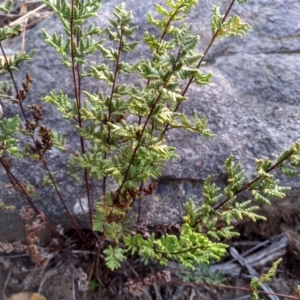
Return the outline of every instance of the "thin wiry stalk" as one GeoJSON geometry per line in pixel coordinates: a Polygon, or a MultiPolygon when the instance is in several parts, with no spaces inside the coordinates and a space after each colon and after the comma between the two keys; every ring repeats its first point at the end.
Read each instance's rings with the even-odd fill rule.
{"type": "MultiPolygon", "coordinates": [[[[20,100],[20,105],[21,111],[27,126],[29,129],[29,122],[25,114],[25,112],[21,102],[21,99],[18,87],[14,77],[9,67],[8,67],[8,71],[9,73],[14,86],[14,88],[19,100],[20,100]]],[[[5,63],[9,66],[9,63],[5,52],[2,46],[2,44],[0,41],[0,46],[2,54],[3,58],[4,56],[5,63]]],[[[33,138],[32,137],[34,143],[35,142],[33,138]]]]}
{"type": "MultiPolygon", "coordinates": [[[[64,207],[69,217],[75,226],[75,227],[78,231],[81,238],[84,239],[84,234],[81,227],[78,223],[74,217],[70,212],[58,189],[57,185],[54,185],[55,190],[56,192],[59,196],[64,207]]],[[[44,165],[49,175],[51,182],[55,182],[55,181],[49,169],[47,164],[45,163],[44,165]]]]}
{"type": "MultiPolygon", "coordinates": [[[[245,185],[237,191],[234,193],[232,197],[228,197],[222,201],[214,207],[214,210],[218,210],[223,206],[231,199],[244,191],[248,190],[252,187],[250,186],[255,183],[261,179],[262,177],[263,176],[259,175],[245,185]]],[[[294,151],[290,151],[290,152],[272,166],[265,172],[268,173],[269,173],[275,169],[276,169],[281,165],[292,155],[293,155],[294,151]]],[[[195,227],[201,223],[203,221],[200,219],[195,223],[193,227],[195,227]]]]}
{"type": "MultiPolygon", "coordinates": [[[[253,291],[251,288],[245,287],[232,286],[219,284],[200,283],[192,282],[184,282],[180,280],[172,280],[171,283],[176,284],[186,285],[199,286],[203,286],[208,287],[210,286],[214,288],[227,289],[244,291],[247,292],[252,293],[253,291]]],[[[267,292],[262,290],[256,290],[257,293],[267,295],[272,295],[280,297],[284,297],[282,298],[287,299],[299,300],[299,297],[295,296],[290,296],[283,294],[267,292]]]]}
{"type": "MultiPolygon", "coordinates": [[[[160,38],[160,42],[162,42],[164,38],[167,33],[167,31],[173,19],[176,15],[178,11],[182,6],[183,8],[183,3],[181,6],[180,5],[176,11],[175,9],[175,11],[169,19],[160,38]]],[[[147,87],[150,83],[151,79],[148,79],[147,82],[147,87]]],[[[154,62],[156,59],[154,56],[152,60],[154,62]]],[[[159,52],[157,48],[155,53],[159,52]]]]}
{"type": "MultiPolygon", "coordinates": [[[[164,29],[162,34],[160,38],[160,42],[162,42],[164,38],[167,33],[167,31],[171,23],[171,22],[176,15],[178,11],[183,5],[179,7],[178,8],[172,15],[169,19],[165,28],[164,29]]],[[[138,125],[140,126],[142,121],[142,117],[139,117],[138,125]]],[[[146,86],[150,86],[149,85],[151,81],[151,79],[148,79],[147,82],[146,86]]],[[[154,62],[156,58],[154,56],[152,60],[154,62]]],[[[158,49],[157,48],[155,53],[157,53],[158,49]]],[[[152,125],[153,127],[153,124],[152,125]]]]}
{"type": "MultiPolygon", "coordinates": [[[[0,163],[5,170],[7,174],[11,181],[12,182],[17,185],[20,190],[21,190],[27,201],[35,211],[38,214],[42,213],[42,212],[32,201],[27,192],[20,183],[18,179],[14,176],[6,165],[2,158],[0,156],[0,163]]],[[[56,232],[55,230],[51,224],[46,217],[46,224],[49,230],[54,236],[58,234],[56,232]]]]}
{"type": "MultiPolygon", "coordinates": [[[[178,11],[183,5],[181,5],[172,15],[169,19],[166,26],[163,31],[160,38],[160,42],[162,42],[164,38],[167,33],[167,29],[168,29],[173,19],[176,15],[178,11]]],[[[141,199],[139,199],[138,214],[137,220],[137,224],[139,224],[140,220],[141,204],[141,199]]],[[[142,121],[142,117],[139,117],[138,125],[140,126],[142,121]]],[[[152,126],[151,131],[152,133],[154,130],[154,122],[152,122],[152,126]]],[[[147,86],[149,86],[151,79],[148,79],[147,82],[147,86]]],[[[154,60],[157,58],[153,57],[152,61],[156,61],[154,60]]],[[[142,181],[141,184],[141,190],[143,186],[143,185],[142,181]]],[[[156,49],[156,54],[158,50],[159,49],[156,49]]],[[[164,133],[165,135],[165,132],[164,133]]]]}
{"type": "MultiPolygon", "coordinates": [[[[138,138],[138,142],[136,146],[133,151],[129,164],[127,168],[122,182],[118,190],[118,194],[117,197],[119,196],[125,183],[128,179],[129,172],[136,154],[138,149],[139,149],[141,140],[152,115],[162,95],[162,92],[160,92],[155,101],[149,113],[143,126],[140,134],[138,138]]],[[[175,67],[180,57],[180,51],[174,63],[173,67],[164,84],[163,87],[164,88],[166,87],[175,69],[175,67]]]]}
{"type": "MultiPolygon", "coordinates": [[[[247,184],[234,193],[233,197],[236,196],[242,192],[251,188],[252,183],[253,184],[262,178],[262,176],[260,175],[255,178],[247,184]]],[[[292,155],[293,155],[294,151],[292,151],[290,152],[280,160],[267,170],[266,173],[270,173],[273,170],[277,168],[292,155]]],[[[220,209],[223,205],[227,203],[232,197],[230,198],[228,197],[220,203],[213,209],[217,210],[220,209]]]]}
{"type": "MultiPolygon", "coordinates": [[[[197,65],[198,70],[199,69],[211,47],[213,44],[219,33],[219,31],[218,29],[212,37],[208,45],[205,50],[203,55],[199,61],[197,65]]],[[[227,10],[222,20],[222,23],[224,23],[228,16],[235,2],[235,0],[232,0],[232,1],[227,10]]],[[[182,96],[185,96],[190,86],[194,81],[194,76],[190,78],[187,84],[182,93],[182,96]]],[[[165,134],[169,127],[169,124],[167,124],[163,132],[163,136],[165,134]]],[[[176,106],[174,110],[175,113],[178,109],[181,103],[179,102],[176,106]]]]}
{"type": "MultiPolygon", "coordinates": [[[[56,193],[60,201],[63,205],[66,211],[75,227],[79,232],[79,233],[82,239],[83,237],[83,233],[81,228],[68,209],[62,196],[60,193],[56,183],[48,167],[48,165],[45,159],[43,158],[42,161],[43,164],[54,187],[56,193]]],[[[29,120],[27,119],[21,98],[17,85],[11,70],[8,67],[8,71],[13,82],[14,88],[19,100],[19,105],[21,109],[22,115],[24,119],[27,126],[25,127],[29,128],[29,120]]],[[[38,149],[36,141],[33,136],[32,133],[30,136],[35,146],[40,157],[43,157],[43,156],[41,152],[38,149]]],[[[8,60],[5,52],[3,48],[1,43],[0,42],[0,47],[4,58],[7,65],[9,66],[8,60]]],[[[30,205],[34,204],[32,203],[34,202],[30,201],[30,205]]],[[[27,91],[26,97],[28,96],[28,92],[27,91]]],[[[20,183],[17,180],[18,184],[20,183]]],[[[27,196],[26,199],[28,200],[27,196]]]]}
{"type": "MultiPolygon", "coordinates": [[[[118,72],[119,64],[121,53],[122,46],[123,30],[123,26],[121,26],[120,31],[120,37],[119,41],[118,52],[115,67],[113,79],[113,83],[111,88],[111,92],[109,101],[108,110],[108,121],[110,121],[112,112],[111,109],[114,92],[115,87],[116,85],[116,81],[118,72]]],[[[103,188],[102,186],[103,192],[103,197],[106,193],[106,182],[107,178],[106,175],[103,179],[103,188]]],[[[111,129],[109,126],[108,129],[107,144],[111,143],[110,142],[111,134],[111,129]]],[[[104,154],[104,158],[106,161],[108,155],[106,151],[104,154]]]]}
{"type": "MultiPolygon", "coordinates": [[[[80,86],[81,86],[80,82],[79,69],[78,70],[79,66],[75,61],[74,52],[74,7],[75,5],[74,0],[72,0],[71,5],[71,9],[70,32],[71,53],[72,67],[72,73],[74,89],[77,106],[78,123],[80,128],[82,128],[82,118],[80,110],[81,110],[81,99],[80,86]]],[[[93,210],[90,192],[89,187],[88,176],[88,172],[86,168],[84,170],[84,175],[86,190],[87,198],[88,200],[90,225],[92,226],[93,214],[92,210],[93,210]]],[[[80,140],[81,150],[82,154],[85,154],[85,147],[83,138],[80,134],[80,140]]],[[[78,44],[78,36],[77,38],[77,46],[78,44]]]]}

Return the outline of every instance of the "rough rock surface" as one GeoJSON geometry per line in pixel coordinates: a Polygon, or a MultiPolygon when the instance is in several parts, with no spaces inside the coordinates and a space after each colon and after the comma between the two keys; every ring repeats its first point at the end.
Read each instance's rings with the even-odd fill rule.
{"type": "MultiPolygon", "coordinates": [[[[203,71],[213,73],[212,84],[201,88],[192,86],[188,94],[189,100],[181,109],[190,116],[196,109],[199,113],[207,116],[209,127],[218,137],[211,139],[206,139],[200,136],[179,131],[171,131],[168,135],[168,142],[177,147],[179,157],[168,164],[159,184],[157,196],[145,200],[143,215],[160,223],[180,220],[180,216],[184,210],[184,202],[191,197],[201,200],[202,184],[207,175],[211,174],[215,182],[222,185],[227,179],[222,167],[226,158],[231,154],[244,166],[248,178],[253,177],[255,166],[253,158],[273,157],[300,139],[300,111],[298,107],[300,91],[300,21],[299,17],[300,5],[299,1],[252,0],[242,5],[236,4],[233,11],[237,13],[252,26],[252,31],[243,39],[233,38],[217,41],[208,56],[203,71]]],[[[30,95],[29,103],[41,103],[40,99],[53,89],[72,92],[69,88],[71,81],[70,71],[61,67],[58,55],[42,41],[41,28],[45,28],[49,32],[62,32],[61,26],[57,17],[53,16],[26,33],[26,51],[37,49],[34,62],[23,64],[17,76],[20,83],[28,69],[35,80],[30,95]]],[[[219,3],[214,0],[202,1],[187,20],[195,23],[194,30],[202,36],[200,50],[204,50],[211,36],[209,24],[211,15],[210,10],[212,4],[219,3]]],[[[153,32],[146,22],[146,11],[153,11],[155,3],[165,2],[150,0],[138,4],[133,0],[126,0],[126,7],[132,10],[135,18],[133,23],[139,25],[140,29],[137,34],[137,40],[142,40],[142,33],[146,30],[153,32]]],[[[44,112],[45,122],[56,130],[60,130],[68,137],[70,148],[78,148],[79,140],[71,129],[67,127],[54,107],[46,104],[44,112]]],[[[36,166],[34,162],[22,161],[12,169],[21,179],[28,179],[34,185],[39,184],[41,176],[39,172],[43,169],[41,164],[36,166]]],[[[33,201],[59,220],[63,208],[50,189],[39,193],[39,197],[33,201]]],[[[72,212],[78,199],[83,193],[79,186],[74,186],[71,181],[63,181],[61,191],[68,201],[68,206],[72,212]]],[[[99,25],[107,24],[107,19],[111,14],[113,8],[120,0],[104,1],[99,17],[94,20],[99,25]]],[[[0,198],[9,204],[22,205],[26,203],[19,194],[0,188],[0,198]]],[[[54,150],[50,154],[50,170],[65,170],[66,158],[54,150]]],[[[295,187],[289,196],[296,200],[300,185],[298,179],[289,180],[283,179],[283,182],[295,187]]],[[[16,108],[4,103],[4,115],[11,118],[16,112],[16,108]]],[[[97,83],[84,82],[93,91],[97,91],[97,83]]],[[[7,182],[2,169],[0,175],[0,187],[7,182]]],[[[9,41],[6,46],[11,49],[15,45],[13,41],[9,41]]],[[[148,52],[141,46],[138,53],[143,54],[148,52]]],[[[224,1],[222,8],[231,1],[224,1]]]]}

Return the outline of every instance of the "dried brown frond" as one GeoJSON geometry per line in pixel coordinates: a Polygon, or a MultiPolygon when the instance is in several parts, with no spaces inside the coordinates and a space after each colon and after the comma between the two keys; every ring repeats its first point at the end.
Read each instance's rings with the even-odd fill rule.
{"type": "MultiPolygon", "coordinates": [[[[52,130],[43,126],[39,126],[38,133],[38,134],[40,138],[35,140],[34,145],[28,144],[27,145],[27,150],[30,156],[31,155],[37,155],[41,156],[42,155],[52,148],[53,144],[52,135],[52,130]]],[[[38,125],[34,122],[28,121],[26,125],[27,130],[31,132],[32,132],[36,129],[38,125]]]]}
{"type": "Polygon", "coordinates": [[[56,230],[60,236],[64,236],[64,231],[63,227],[59,224],[56,226],[56,230]]]}
{"type": "Polygon", "coordinates": [[[34,244],[38,242],[39,242],[40,239],[39,238],[36,234],[31,225],[26,224],[25,227],[26,240],[28,243],[29,244],[34,244]]]}
{"type": "Polygon", "coordinates": [[[45,228],[46,226],[46,219],[44,213],[40,213],[36,218],[36,219],[33,223],[32,221],[32,225],[27,224],[25,225],[25,229],[26,239],[29,244],[34,244],[38,242],[39,242],[39,238],[36,233],[36,232],[41,230],[45,228]]]}
{"type": "MultiPolygon", "coordinates": [[[[21,192],[29,190],[27,184],[23,182],[18,182],[18,183],[13,181],[12,179],[11,182],[6,184],[5,183],[5,188],[8,189],[8,188],[12,188],[16,191],[21,192]]],[[[34,193],[34,191],[29,192],[32,193],[34,193]]]]}
{"type": "Polygon", "coordinates": [[[156,225],[146,224],[142,224],[138,225],[134,228],[131,231],[133,235],[140,234],[145,238],[149,238],[150,237],[152,233],[154,233],[156,238],[160,238],[161,237],[165,234],[170,234],[178,236],[180,235],[180,225],[175,223],[172,223],[168,224],[160,224],[156,225]]]}
{"type": "Polygon", "coordinates": [[[27,246],[27,251],[30,257],[32,262],[37,265],[43,265],[43,263],[48,259],[45,257],[41,256],[40,252],[35,244],[34,244],[27,246]]]}
{"type": "Polygon", "coordinates": [[[44,229],[46,226],[46,220],[45,215],[43,212],[38,215],[37,215],[36,219],[32,224],[32,230],[37,231],[44,229]]]}
{"type": "Polygon", "coordinates": [[[29,74],[29,72],[27,72],[26,75],[26,80],[23,81],[22,84],[23,89],[20,89],[16,96],[16,98],[17,99],[13,100],[13,103],[19,104],[19,105],[26,99],[31,86],[31,81],[32,83],[33,79],[29,74]]]}
{"type": "Polygon", "coordinates": [[[5,242],[0,242],[0,252],[10,253],[13,252],[14,249],[11,243],[5,242]]]}
{"type": "Polygon", "coordinates": [[[149,286],[144,285],[141,281],[137,282],[130,281],[125,285],[124,289],[123,289],[125,293],[130,294],[136,296],[141,296],[143,292],[143,289],[147,288],[149,286]]]}
{"type": "Polygon", "coordinates": [[[5,156],[1,156],[1,159],[2,163],[6,169],[10,169],[13,165],[12,159],[9,157],[5,156]]]}
{"type": "Polygon", "coordinates": [[[78,281],[78,287],[80,291],[87,291],[88,289],[88,278],[87,274],[83,272],[82,268],[77,268],[75,271],[75,277],[78,281]]]}
{"type": "Polygon", "coordinates": [[[31,105],[26,106],[30,109],[34,119],[35,124],[38,125],[39,123],[39,121],[43,120],[42,106],[38,106],[38,105],[33,104],[31,105]]]}
{"type": "Polygon", "coordinates": [[[35,123],[30,121],[31,120],[28,120],[25,126],[26,130],[29,132],[33,133],[36,127],[36,124],[35,123]]]}
{"type": "Polygon", "coordinates": [[[153,193],[157,188],[158,184],[156,183],[152,183],[147,186],[149,187],[143,187],[142,191],[144,192],[144,195],[152,195],[153,193]]]}
{"type": "Polygon", "coordinates": [[[135,296],[141,296],[143,292],[143,290],[148,288],[150,285],[154,285],[156,283],[163,284],[171,281],[171,275],[170,271],[163,270],[153,274],[152,274],[148,276],[141,280],[131,280],[126,283],[124,288],[123,289],[125,293],[129,293],[135,296]]]}
{"type": "Polygon", "coordinates": [[[38,133],[41,139],[42,149],[43,152],[47,152],[46,151],[51,149],[53,145],[52,136],[52,134],[51,129],[47,128],[43,126],[40,126],[38,133]]]}
{"type": "Polygon", "coordinates": [[[29,72],[27,70],[26,75],[26,81],[29,83],[31,83],[34,79],[31,77],[29,72]]]}
{"type": "Polygon", "coordinates": [[[157,278],[158,283],[163,283],[170,282],[171,280],[171,275],[170,271],[163,270],[158,272],[154,275],[156,275],[156,280],[157,278]]]}
{"type": "Polygon", "coordinates": [[[14,251],[19,253],[24,252],[27,250],[27,246],[23,244],[18,240],[18,241],[13,242],[12,245],[14,247],[14,251]]]}
{"type": "MultiPolygon", "coordinates": [[[[25,230],[26,240],[29,245],[27,247],[27,251],[29,255],[31,258],[32,262],[38,265],[42,265],[49,257],[49,253],[46,252],[44,248],[38,248],[37,244],[40,240],[36,233],[36,232],[41,230],[45,228],[46,224],[46,219],[44,213],[39,213],[41,214],[38,214],[35,221],[34,221],[30,224],[26,224],[25,226],[25,230]]],[[[32,209],[28,206],[23,206],[20,212],[20,215],[23,220],[27,222],[32,219],[34,213],[32,209]]]]}
{"type": "Polygon", "coordinates": [[[10,253],[14,251],[19,253],[24,252],[27,248],[27,246],[22,244],[20,241],[17,241],[12,243],[4,242],[0,242],[0,252],[10,253]]]}
{"type": "Polygon", "coordinates": [[[22,103],[26,98],[27,96],[27,94],[25,90],[19,90],[19,94],[17,95],[16,96],[16,100],[14,102],[18,104],[22,103]]]}
{"type": "Polygon", "coordinates": [[[42,106],[39,106],[35,104],[30,105],[26,106],[31,110],[34,120],[37,123],[35,124],[39,124],[39,121],[43,120],[43,117],[42,106]]]}
{"type": "Polygon", "coordinates": [[[34,213],[32,208],[28,206],[23,206],[20,211],[20,216],[23,221],[28,221],[33,218],[34,213]]]}

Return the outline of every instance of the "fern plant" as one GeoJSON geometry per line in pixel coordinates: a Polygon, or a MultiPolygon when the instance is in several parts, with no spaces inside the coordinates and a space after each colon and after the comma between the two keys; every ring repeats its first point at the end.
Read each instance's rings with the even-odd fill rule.
{"type": "MultiPolygon", "coordinates": [[[[131,230],[133,226],[128,220],[130,210],[134,202],[153,192],[155,188],[147,183],[149,179],[159,179],[166,163],[176,157],[176,149],[167,143],[165,137],[167,130],[180,129],[211,138],[215,135],[208,129],[206,117],[198,115],[196,110],[192,118],[179,111],[180,104],[188,100],[187,93],[191,84],[201,86],[210,84],[211,75],[201,71],[205,57],[214,41],[228,36],[243,37],[251,27],[241,21],[237,15],[229,16],[234,0],[222,16],[218,6],[213,7],[213,18],[211,23],[212,39],[203,54],[196,52],[200,37],[194,34],[192,24],[186,24],[185,17],[197,4],[197,0],[167,0],[165,7],[156,4],[157,19],[148,12],[148,22],[156,29],[157,35],[150,35],[147,31],[143,41],[148,47],[152,57],[141,57],[134,63],[126,63],[126,53],[133,53],[141,41],[134,40],[134,34],[139,28],[131,24],[133,16],[126,8],[124,3],[116,7],[109,26],[104,28],[83,25],[90,17],[97,16],[102,0],[71,1],[45,0],[46,4],[57,14],[65,30],[65,35],[50,34],[43,30],[44,41],[60,55],[62,65],[70,70],[73,80],[74,99],[67,95],[67,91],[52,90],[42,101],[55,105],[63,118],[69,121],[70,126],[76,126],[80,148],[68,156],[68,172],[76,181],[83,177],[86,187],[89,220],[95,239],[94,243],[98,253],[105,256],[106,266],[112,270],[117,270],[130,255],[138,255],[143,262],[156,261],[165,266],[171,260],[176,260],[189,269],[194,269],[195,265],[206,264],[220,259],[225,255],[227,246],[219,241],[224,238],[229,239],[238,235],[233,226],[236,219],[250,218],[254,221],[265,219],[254,212],[259,208],[252,202],[269,203],[271,198],[283,198],[289,188],[281,186],[279,181],[270,173],[277,168],[287,177],[300,174],[300,143],[296,143],[273,162],[268,159],[256,161],[257,176],[248,183],[241,165],[235,163],[232,155],[226,160],[224,167],[228,175],[228,182],[225,188],[218,187],[208,176],[203,187],[204,200],[198,208],[191,198],[187,203],[185,216],[178,232],[172,233],[142,235],[131,230]],[[93,93],[81,89],[81,78],[96,79],[107,87],[106,92],[93,93]],[[91,193],[91,180],[101,181],[102,193],[98,195],[95,208],[91,193]],[[143,82],[141,87],[123,82],[124,74],[143,82]],[[101,54],[104,62],[90,63],[89,56],[96,52],[101,54]],[[239,195],[246,191],[251,192],[252,199],[239,201],[239,195]],[[111,189],[112,182],[116,188],[111,189]]],[[[24,103],[30,88],[31,76],[27,74],[20,90],[11,72],[16,70],[19,62],[32,59],[34,53],[16,55],[13,59],[7,60],[1,41],[19,32],[20,26],[0,28],[0,48],[5,59],[0,62],[0,74],[9,73],[12,83],[0,83],[0,96],[19,105],[25,126],[21,127],[21,119],[17,116],[0,120],[0,163],[35,210],[39,211],[31,197],[28,189],[20,185],[5,160],[6,156],[20,157],[25,156],[41,161],[47,172],[42,182],[51,185],[84,242],[86,237],[81,227],[65,204],[54,172],[50,172],[45,154],[53,147],[65,152],[64,143],[67,138],[41,125],[41,107],[29,106],[33,116],[33,122],[26,117],[24,103]],[[24,149],[20,147],[16,135],[19,131],[32,140],[24,149]],[[33,135],[38,132],[38,139],[33,135]]],[[[9,11],[10,5],[0,8],[4,11],[9,11]]],[[[239,5],[247,1],[239,0],[239,5]]]]}

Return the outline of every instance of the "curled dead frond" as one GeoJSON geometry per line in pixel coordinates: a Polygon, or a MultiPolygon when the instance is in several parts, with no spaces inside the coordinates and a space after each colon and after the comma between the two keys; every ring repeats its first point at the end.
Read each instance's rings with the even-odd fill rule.
{"type": "Polygon", "coordinates": [[[28,221],[33,217],[34,213],[32,208],[28,206],[23,206],[20,211],[20,216],[23,221],[28,221]]]}
{"type": "Polygon", "coordinates": [[[19,253],[24,252],[27,250],[27,246],[23,244],[18,240],[18,241],[13,242],[12,245],[14,249],[14,251],[19,253]]]}
{"type": "Polygon", "coordinates": [[[124,289],[123,289],[125,293],[129,293],[132,295],[137,296],[141,296],[143,292],[143,290],[156,283],[163,284],[171,281],[171,274],[169,271],[163,270],[153,274],[152,274],[148,276],[141,280],[131,280],[126,283],[124,289]]]}
{"type": "Polygon", "coordinates": [[[43,212],[38,215],[37,216],[36,220],[32,223],[32,227],[34,227],[32,229],[36,231],[39,231],[45,228],[46,226],[46,221],[45,214],[43,212]]]}
{"type": "Polygon", "coordinates": [[[79,290],[82,291],[87,291],[88,289],[88,275],[83,271],[81,267],[80,267],[76,269],[71,263],[71,266],[72,268],[69,267],[65,269],[65,271],[64,275],[67,276],[72,276],[72,271],[75,279],[77,280],[79,290]]]}
{"type": "MultiPolygon", "coordinates": [[[[46,219],[44,213],[39,213],[36,218],[31,224],[25,224],[25,230],[26,240],[29,245],[27,247],[27,251],[33,263],[37,265],[42,265],[49,257],[49,253],[46,253],[45,249],[37,245],[40,240],[37,235],[37,231],[40,231],[45,228],[46,224],[46,219]]],[[[20,215],[23,220],[27,222],[32,219],[34,213],[32,209],[28,206],[23,206],[20,212],[20,215]]]]}
{"type": "MultiPolygon", "coordinates": [[[[41,214],[37,215],[36,219],[33,223],[32,221],[32,225],[27,224],[25,225],[25,229],[26,239],[29,244],[34,244],[38,242],[39,242],[39,238],[36,234],[36,232],[41,230],[45,228],[46,224],[46,221],[44,213],[39,213],[41,214]]],[[[28,215],[24,217],[26,217],[33,216],[31,216],[31,212],[28,212],[28,215]]],[[[26,214],[26,211],[23,212],[26,214]]]]}
{"type": "Polygon", "coordinates": [[[83,272],[82,268],[78,268],[76,269],[75,270],[75,278],[77,279],[78,283],[78,287],[80,291],[87,291],[88,287],[88,278],[87,274],[83,272]]]}
{"type": "Polygon", "coordinates": [[[37,265],[43,265],[44,263],[47,259],[46,257],[42,256],[37,246],[38,245],[32,244],[27,247],[27,251],[30,257],[32,262],[37,265]]]}
{"type": "Polygon", "coordinates": [[[7,156],[1,156],[1,160],[4,165],[5,168],[9,169],[13,166],[13,162],[11,158],[7,156]]]}
{"type": "Polygon", "coordinates": [[[24,252],[27,248],[27,246],[22,244],[20,241],[17,241],[12,243],[4,242],[0,242],[0,252],[8,253],[15,252],[19,252],[17,253],[24,252]]]}
{"type": "Polygon", "coordinates": [[[13,248],[12,244],[7,242],[0,242],[0,252],[10,253],[13,252],[14,249],[13,248]]]}
{"type": "Polygon", "coordinates": [[[32,226],[27,224],[28,225],[25,225],[26,240],[30,246],[32,244],[38,243],[40,239],[39,238],[36,234],[34,230],[33,231],[32,226]]]}

